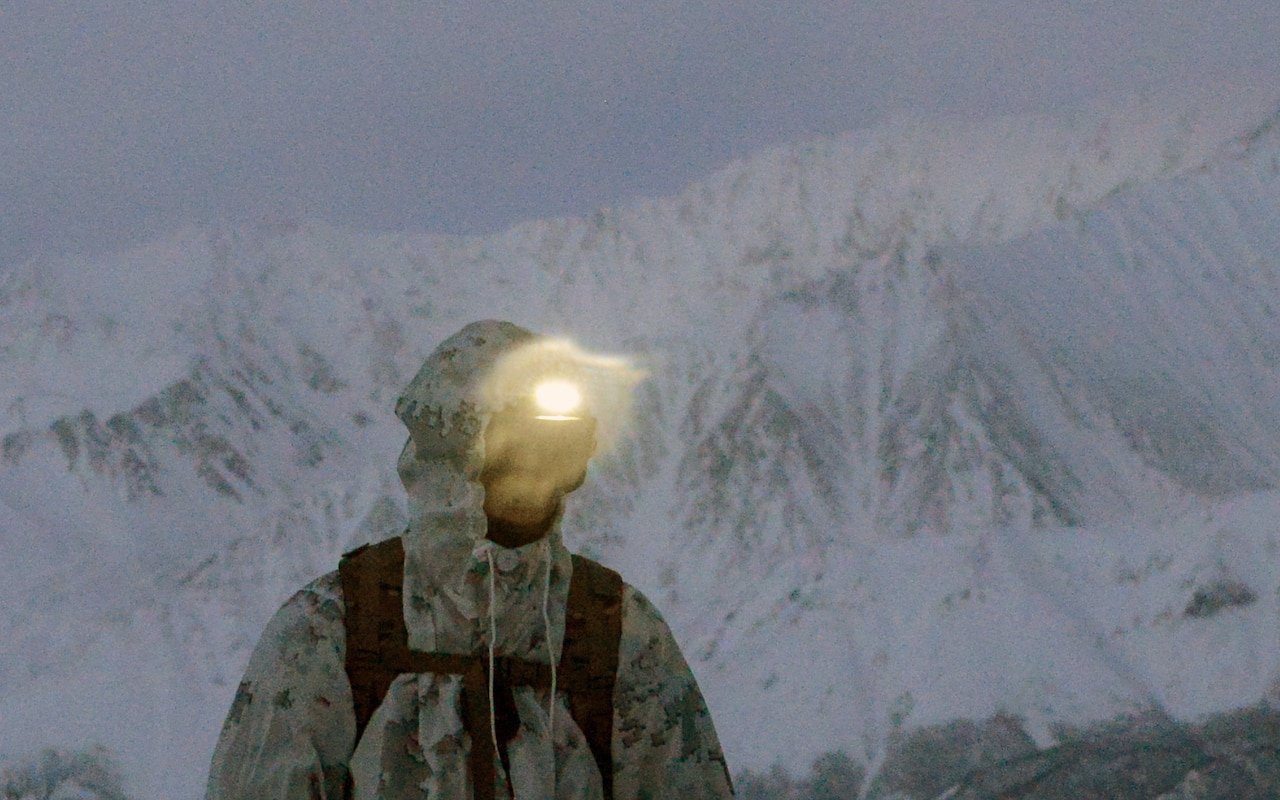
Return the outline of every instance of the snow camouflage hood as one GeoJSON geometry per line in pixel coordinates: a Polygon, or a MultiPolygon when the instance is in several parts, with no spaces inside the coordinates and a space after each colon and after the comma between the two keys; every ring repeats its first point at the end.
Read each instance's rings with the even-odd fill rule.
{"type": "Polygon", "coordinates": [[[486,539],[487,523],[483,508],[484,490],[477,480],[484,463],[483,432],[492,414],[531,392],[538,377],[549,373],[582,379],[582,370],[563,347],[508,322],[474,322],[441,344],[427,360],[396,403],[396,412],[411,433],[397,467],[409,496],[410,526],[405,535],[404,612],[411,650],[470,655],[487,642],[487,558],[496,557],[498,589],[502,595],[496,652],[548,664],[546,637],[557,643],[562,637],[570,566],[560,531],[560,512],[546,537],[521,548],[503,548],[486,539]],[[545,630],[541,604],[549,558],[551,567],[548,600],[549,630],[545,630]]]}
{"type": "MultiPolygon", "coordinates": [[[[428,653],[483,654],[492,642],[494,654],[549,665],[562,644],[572,560],[561,539],[559,512],[547,537],[521,547],[507,549],[487,540],[480,471],[484,458],[482,434],[492,414],[531,389],[533,380],[550,372],[590,383],[591,357],[506,322],[486,321],[471,324],[436,348],[400,398],[395,410],[411,433],[397,465],[409,497],[410,525],[402,537],[405,557],[403,607],[410,648],[428,653]]],[[[345,671],[346,639],[342,585],[336,570],[312,582],[286,602],[264,630],[237,691],[212,760],[207,800],[343,798],[349,786],[355,800],[470,800],[469,738],[461,714],[462,676],[405,673],[394,679],[357,742],[351,688],[345,671]]],[[[641,593],[624,584],[612,740],[614,799],[719,800],[733,796],[728,772],[705,701],[664,620],[641,593]]],[[[507,746],[510,772],[497,768],[495,797],[513,790],[517,800],[603,800],[601,775],[587,740],[570,715],[566,692],[528,686],[513,686],[519,729],[507,746]]]]}

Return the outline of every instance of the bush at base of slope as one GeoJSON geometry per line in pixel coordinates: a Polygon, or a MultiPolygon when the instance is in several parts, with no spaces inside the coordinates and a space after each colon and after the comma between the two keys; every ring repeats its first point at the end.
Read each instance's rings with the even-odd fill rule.
{"type": "Polygon", "coordinates": [[[29,759],[16,764],[0,758],[0,798],[7,800],[128,800],[122,789],[122,779],[118,768],[105,747],[99,746],[87,750],[75,751],[56,748],[46,748],[29,759]]]}
{"type": "MultiPolygon", "coordinates": [[[[1000,715],[982,722],[960,720],[904,733],[892,747],[870,789],[867,800],[1081,800],[1125,797],[1135,800],[1273,800],[1280,795],[1280,709],[1265,704],[1220,714],[1191,725],[1157,713],[1119,719],[1083,728],[1061,726],[1055,731],[1060,743],[1038,750],[1016,718],[1000,715]]],[[[866,775],[863,766],[844,753],[832,752],[817,759],[806,778],[795,778],[777,765],[766,773],[742,772],[735,781],[740,800],[855,800],[866,775]]]]}

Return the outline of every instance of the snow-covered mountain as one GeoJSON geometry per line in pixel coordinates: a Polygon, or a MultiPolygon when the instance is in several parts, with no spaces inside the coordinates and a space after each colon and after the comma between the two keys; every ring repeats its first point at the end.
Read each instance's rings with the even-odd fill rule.
{"type": "Polygon", "coordinates": [[[1188,715],[1255,701],[1277,679],[1275,533],[1280,456],[1274,307],[1280,305],[1276,92],[1220,89],[1159,95],[1062,118],[900,119],[867,131],[775,149],[727,167],[678,195],[580,218],[531,222],[488,238],[365,234],[312,223],[182,231],[144,248],[104,259],[25,263],[0,277],[0,543],[9,574],[0,595],[0,754],[46,745],[104,742],[119,750],[139,798],[195,797],[235,683],[266,617],[301,583],[334,567],[343,549],[397,532],[403,513],[393,463],[405,436],[391,410],[397,394],[436,343],[471,319],[499,317],[632,358],[649,373],[618,439],[570,507],[567,538],[618,567],[667,613],[705,690],[733,765],[804,764],[821,751],[845,747],[875,765],[895,729],[957,717],[1017,714],[1042,742],[1054,721],[1090,719],[1149,705],[1188,715]],[[1252,588],[1254,602],[1215,616],[1182,614],[1194,592],[1237,583],[1252,588]]]}

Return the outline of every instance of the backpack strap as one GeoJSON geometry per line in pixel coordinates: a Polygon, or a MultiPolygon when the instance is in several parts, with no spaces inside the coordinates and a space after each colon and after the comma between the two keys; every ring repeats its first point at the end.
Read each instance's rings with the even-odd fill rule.
{"type": "Polygon", "coordinates": [[[619,656],[623,581],[618,573],[592,560],[575,554],[572,558],[573,569],[566,611],[564,650],[558,666],[565,676],[571,715],[585,736],[601,773],[604,800],[613,800],[612,738],[614,710],[613,700],[619,656]]]}
{"type": "MultiPolygon", "coordinates": [[[[352,689],[357,744],[395,677],[404,673],[430,672],[464,675],[464,718],[474,746],[470,766],[476,787],[493,787],[493,752],[487,729],[488,703],[477,704],[479,685],[469,689],[487,669],[487,661],[476,656],[429,654],[409,650],[403,614],[402,593],[404,552],[400,537],[353,550],[342,557],[339,569],[345,607],[346,647],[346,672],[352,689]]],[[[571,715],[587,740],[601,774],[604,800],[612,800],[612,761],[613,697],[621,632],[622,579],[618,573],[582,556],[573,555],[562,652],[558,667],[560,682],[567,694],[571,715]]],[[[513,685],[549,687],[549,669],[544,665],[500,657],[498,664],[506,696],[513,685]]],[[[518,723],[513,714],[504,714],[508,728],[518,723]]],[[[502,744],[515,732],[511,729],[503,738],[502,744]]]]}
{"type": "Polygon", "coordinates": [[[401,540],[397,537],[376,544],[366,545],[344,555],[340,562],[339,571],[345,609],[346,647],[345,667],[351,687],[356,721],[356,743],[360,740],[371,717],[382,701],[390,685],[400,672],[401,656],[407,649],[407,635],[404,631],[402,603],[403,555],[401,540]]]}

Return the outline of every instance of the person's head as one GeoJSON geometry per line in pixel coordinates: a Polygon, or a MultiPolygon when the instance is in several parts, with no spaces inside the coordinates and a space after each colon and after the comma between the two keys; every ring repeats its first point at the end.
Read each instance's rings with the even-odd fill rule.
{"type": "Polygon", "coordinates": [[[489,538],[505,546],[520,546],[540,538],[546,531],[564,496],[581,486],[585,479],[588,462],[596,448],[596,420],[583,411],[573,415],[547,413],[531,402],[518,402],[492,415],[484,433],[485,460],[479,479],[485,490],[484,510],[489,523],[489,538]]]}
{"type": "Polygon", "coordinates": [[[501,543],[559,535],[556,522],[564,496],[582,484],[588,459],[599,448],[608,448],[626,418],[630,392],[643,374],[622,358],[590,353],[563,339],[539,336],[510,323],[490,320],[470,324],[438,345],[400,396],[395,410],[410,434],[396,466],[408,494],[412,540],[455,539],[460,548],[465,540],[492,538],[495,529],[531,528],[541,531],[503,539],[501,543]]]}
{"type": "Polygon", "coordinates": [[[431,653],[441,644],[433,599],[443,591],[461,592],[481,576],[480,567],[496,545],[510,547],[538,543],[510,553],[528,568],[543,564],[550,581],[565,579],[571,569],[560,526],[566,495],[582,483],[591,453],[609,448],[627,415],[629,396],[642,374],[622,358],[591,353],[564,339],[537,335],[508,321],[482,320],[467,325],[435,347],[398,398],[395,411],[409,434],[395,466],[406,491],[407,524],[399,529],[404,552],[404,614],[410,648],[431,653]],[[530,412],[528,405],[541,397],[552,407],[548,413],[530,412]],[[511,524],[536,520],[534,525],[511,524]]]}

